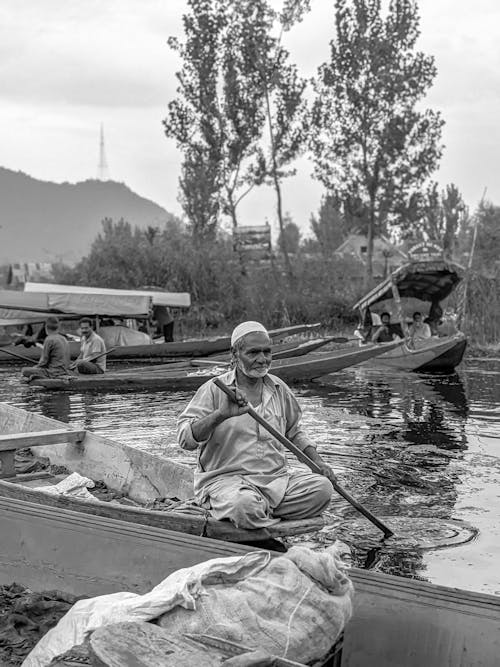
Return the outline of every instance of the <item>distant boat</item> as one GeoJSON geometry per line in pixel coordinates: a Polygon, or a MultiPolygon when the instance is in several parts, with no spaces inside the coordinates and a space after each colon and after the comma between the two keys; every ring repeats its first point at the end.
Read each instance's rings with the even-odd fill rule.
{"type": "MultiPolygon", "coordinates": [[[[8,326],[41,323],[50,315],[55,315],[64,320],[78,320],[81,316],[98,317],[113,317],[121,319],[147,319],[153,303],[187,303],[186,299],[181,300],[182,293],[177,294],[120,290],[108,290],[87,293],[80,291],[74,293],[49,291],[45,293],[39,291],[29,292],[22,292],[10,290],[0,290],[0,326],[8,326]]],[[[162,343],[151,342],[138,344],[127,344],[113,343],[114,349],[107,358],[114,360],[131,359],[201,357],[230,351],[230,335],[208,338],[162,343]]],[[[0,347],[0,363],[18,361],[10,352],[19,354],[35,361],[40,358],[41,349],[37,347],[16,346],[12,344],[0,347]]],[[[320,327],[320,323],[287,326],[270,330],[269,335],[275,340],[301,333],[314,331],[320,327]]],[[[76,359],[80,351],[80,343],[76,341],[69,341],[71,359],[76,359]]],[[[125,332],[130,332],[148,339],[146,335],[124,327],[120,327],[125,332]]]]}
{"type": "MultiPolygon", "coordinates": [[[[165,343],[157,343],[119,346],[108,355],[108,359],[117,360],[172,359],[178,358],[203,357],[220,353],[228,352],[230,347],[230,336],[222,336],[218,337],[165,343]]],[[[282,328],[269,330],[269,334],[272,339],[277,340],[302,333],[311,332],[320,327],[320,323],[312,324],[296,325],[282,328]]],[[[5,347],[5,351],[0,348],[0,362],[12,362],[17,360],[9,355],[9,351],[15,352],[31,359],[36,360],[40,359],[41,349],[36,347],[25,348],[21,346],[10,345],[5,347]]],[[[69,341],[71,359],[76,359],[80,351],[80,343],[75,341],[69,341]]],[[[295,343],[288,348],[295,350],[293,356],[299,355],[303,349],[299,347],[300,343],[295,343]]]]}
{"type": "MultiPolygon", "coordinates": [[[[39,378],[31,381],[30,386],[38,386],[49,390],[98,391],[120,391],[133,389],[180,390],[194,390],[211,378],[221,374],[228,368],[223,362],[221,365],[197,368],[166,364],[149,368],[145,366],[116,371],[111,371],[98,375],[77,375],[54,379],[39,378]]],[[[360,363],[401,346],[401,341],[356,348],[343,349],[328,353],[307,354],[298,358],[282,358],[272,363],[271,372],[289,383],[309,381],[360,363]]]]}
{"type": "Polygon", "coordinates": [[[405,342],[398,348],[373,359],[372,364],[400,370],[426,372],[452,372],[461,362],[464,355],[467,343],[465,334],[459,332],[454,335],[441,338],[431,338],[421,349],[410,349],[405,342]]]}
{"type": "MultiPolygon", "coordinates": [[[[370,315],[370,309],[373,305],[387,300],[412,298],[431,303],[431,310],[440,307],[440,303],[452,292],[463,277],[464,269],[460,265],[444,259],[440,248],[431,244],[420,244],[409,251],[410,261],[397,269],[385,280],[378,285],[355,304],[353,308],[359,311],[361,322],[365,322],[370,315]]],[[[434,335],[430,338],[419,342],[415,349],[411,348],[406,340],[401,346],[373,359],[370,364],[401,370],[431,372],[451,372],[462,360],[467,344],[466,335],[458,331],[450,335],[434,335]]]]}

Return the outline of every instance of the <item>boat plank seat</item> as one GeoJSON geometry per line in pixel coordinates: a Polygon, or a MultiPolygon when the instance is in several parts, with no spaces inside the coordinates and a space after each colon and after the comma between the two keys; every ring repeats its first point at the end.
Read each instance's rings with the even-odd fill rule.
{"type": "Polygon", "coordinates": [[[16,476],[15,463],[15,452],[20,449],[31,447],[59,444],[77,444],[82,442],[85,437],[86,431],[82,430],[72,430],[58,429],[56,430],[0,435],[0,478],[8,478],[16,476]]]}

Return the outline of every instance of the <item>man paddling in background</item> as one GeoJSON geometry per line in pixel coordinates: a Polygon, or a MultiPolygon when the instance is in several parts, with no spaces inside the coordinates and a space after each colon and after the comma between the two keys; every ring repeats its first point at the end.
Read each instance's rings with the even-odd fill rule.
{"type": "Polygon", "coordinates": [[[181,447],[187,450],[198,450],[198,463],[194,478],[195,495],[200,505],[210,508],[215,519],[230,519],[238,528],[257,529],[273,525],[282,519],[304,519],[319,515],[329,503],[333,490],[330,480],[335,481],[333,470],[324,463],[301,425],[301,410],[292,392],[282,380],[268,373],[271,363],[271,340],[264,326],[257,322],[245,322],[234,329],[231,339],[232,370],[219,377],[223,382],[235,389],[238,402],[234,403],[210,380],[200,387],[187,407],[180,416],[178,424],[178,440],[181,447]],[[321,475],[306,471],[290,471],[287,467],[285,448],[247,414],[249,403],[262,416],[320,466],[321,475]]]}
{"type": "Polygon", "coordinates": [[[59,319],[53,315],[47,318],[45,325],[47,336],[44,341],[40,360],[35,366],[22,369],[22,374],[30,380],[37,378],[50,378],[59,377],[68,373],[70,357],[70,353],[68,341],[59,331],[59,319]]]}

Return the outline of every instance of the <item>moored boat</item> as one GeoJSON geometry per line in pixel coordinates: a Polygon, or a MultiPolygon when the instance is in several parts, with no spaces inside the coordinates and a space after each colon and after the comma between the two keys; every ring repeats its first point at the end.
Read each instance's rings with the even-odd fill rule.
{"type": "Polygon", "coordinates": [[[409,262],[393,271],[391,275],[374,288],[354,305],[354,309],[358,310],[361,322],[367,323],[365,337],[368,341],[373,331],[371,324],[371,308],[377,304],[392,300],[394,304],[398,322],[394,326],[399,327],[399,334],[405,336],[405,341],[398,349],[389,351],[373,359],[369,364],[401,370],[429,372],[451,372],[462,360],[467,344],[466,336],[462,332],[456,331],[448,335],[440,334],[438,324],[442,314],[441,302],[448,297],[462,279],[464,270],[459,264],[443,258],[442,250],[433,244],[422,243],[409,250],[409,262]],[[430,303],[430,307],[428,320],[433,330],[431,338],[416,340],[413,345],[407,335],[406,315],[402,305],[405,299],[415,299],[430,303]]]}
{"type": "Polygon", "coordinates": [[[75,430],[58,421],[41,416],[4,403],[0,403],[0,497],[36,503],[40,505],[76,511],[86,514],[122,520],[147,526],[163,528],[235,542],[258,542],[320,529],[324,524],[322,517],[304,520],[283,521],[267,529],[249,531],[235,528],[229,521],[218,521],[210,517],[208,512],[189,507],[184,511],[169,509],[173,504],[164,499],[187,501],[193,497],[193,470],[189,467],[83,430],[75,430]],[[96,499],[85,500],[69,495],[54,495],[43,488],[56,484],[73,472],[106,485],[107,489],[134,502],[124,504],[96,499]],[[62,466],[66,472],[57,474],[47,471],[16,475],[14,460],[15,451],[27,447],[31,447],[36,454],[47,458],[51,466],[62,466]],[[148,505],[153,507],[163,506],[167,509],[147,509],[148,505]]]}
{"type": "MultiPolygon", "coordinates": [[[[30,382],[30,386],[38,386],[50,390],[72,390],[77,391],[94,390],[111,391],[136,389],[179,390],[196,389],[209,379],[223,373],[226,365],[197,368],[172,368],[168,366],[152,368],[140,367],[122,371],[112,371],[99,375],[86,376],[80,375],[69,376],[59,379],[40,378],[30,382]]],[[[297,359],[279,359],[272,364],[272,373],[289,383],[308,381],[343,369],[357,364],[396,348],[401,345],[401,341],[357,348],[342,349],[327,353],[307,354],[297,359]]]]}

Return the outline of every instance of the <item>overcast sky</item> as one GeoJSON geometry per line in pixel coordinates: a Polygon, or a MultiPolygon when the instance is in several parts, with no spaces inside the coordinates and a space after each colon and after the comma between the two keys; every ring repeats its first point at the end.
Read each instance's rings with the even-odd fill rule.
{"type": "MultiPolygon", "coordinates": [[[[177,193],[180,156],[173,143],[164,137],[161,124],[176,88],[175,72],[180,64],[167,45],[169,35],[181,35],[184,0],[0,0],[0,166],[22,171],[43,180],[76,182],[97,176],[100,122],[104,124],[107,156],[111,177],[175,213],[180,214],[177,193]]],[[[446,147],[437,178],[442,185],[453,181],[463,193],[468,205],[475,207],[486,185],[489,199],[500,205],[499,153],[500,119],[500,3],[496,0],[420,0],[422,34],[418,48],[435,56],[438,74],[427,104],[441,111],[446,122],[443,139],[446,147]]],[[[313,76],[318,65],[329,58],[329,41],[333,32],[333,0],[311,0],[312,11],[287,37],[287,45],[304,76],[313,76]]],[[[303,159],[297,176],[287,182],[284,193],[284,207],[305,230],[309,224],[310,213],[317,210],[323,187],[311,178],[312,166],[303,159]]],[[[275,225],[274,198],[271,192],[260,189],[241,207],[241,223],[262,224],[266,218],[275,225]]]]}

